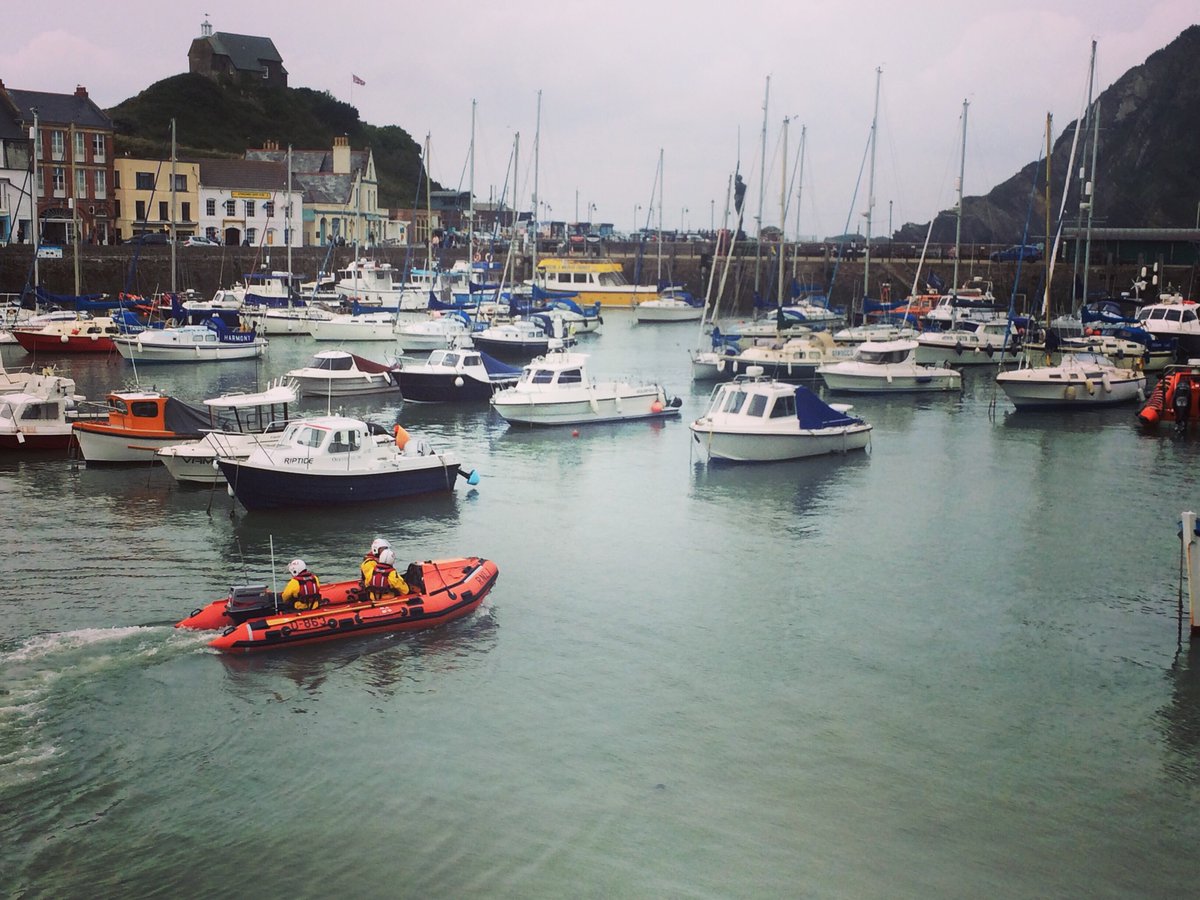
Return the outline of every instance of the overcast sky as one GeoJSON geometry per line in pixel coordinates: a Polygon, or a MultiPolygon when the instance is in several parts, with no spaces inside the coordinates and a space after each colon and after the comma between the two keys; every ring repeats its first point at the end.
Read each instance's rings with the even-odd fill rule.
{"type": "Polygon", "coordinates": [[[802,125],[807,131],[801,201],[789,190],[788,232],[817,236],[865,229],[867,175],[862,170],[872,117],[877,67],[881,69],[873,233],[921,221],[954,204],[963,99],[970,101],[964,192],[981,194],[1039,156],[1046,112],[1053,112],[1056,136],[1078,113],[1085,94],[1090,42],[1098,40],[1097,85],[1100,90],[1200,19],[1196,0],[1010,0],[1006,2],[826,2],[563,0],[541,4],[497,2],[262,2],[127,0],[109,4],[68,0],[47,7],[27,4],[6,20],[0,55],[0,78],[11,88],[69,92],[82,83],[102,108],[115,105],[162,78],[187,70],[187,49],[207,16],[214,30],[272,37],[293,85],[325,90],[355,105],[367,123],[400,125],[420,143],[431,136],[431,174],[446,187],[466,187],[472,99],[476,101],[475,191],[484,200],[504,184],[516,131],[521,134],[517,206],[529,209],[538,91],[542,93],[538,194],[554,220],[612,222],[620,231],[646,224],[648,207],[660,205],[654,187],[660,149],[664,152],[663,227],[702,230],[721,223],[728,179],[738,161],[747,184],[747,231],[764,192],[763,224],[780,222],[783,120],[788,116],[788,172],[794,171],[802,125]],[[760,176],[764,95],[769,75],[765,180],[760,176]]]}

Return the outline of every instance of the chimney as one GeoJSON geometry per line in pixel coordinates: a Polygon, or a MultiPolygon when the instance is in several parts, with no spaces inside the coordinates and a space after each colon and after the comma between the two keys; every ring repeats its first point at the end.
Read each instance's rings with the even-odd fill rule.
{"type": "Polygon", "coordinates": [[[347,136],[335,136],[333,140],[333,174],[349,174],[351,170],[350,165],[351,158],[349,140],[347,136]]]}
{"type": "Polygon", "coordinates": [[[86,99],[88,98],[88,93],[86,87],[81,85],[77,85],[74,94],[75,97],[86,99]]]}

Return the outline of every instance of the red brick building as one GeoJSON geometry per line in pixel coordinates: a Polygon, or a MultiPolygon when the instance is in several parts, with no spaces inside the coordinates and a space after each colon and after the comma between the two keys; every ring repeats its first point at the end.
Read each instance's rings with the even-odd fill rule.
{"type": "Polygon", "coordinates": [[[89,97],[85,87],[80,86],[71,94],[9,89],[0,80],[0,101],[26,134],[37,119],[38,139],[35,150],[37,174],[38,214],[41,225],[41,243],[64,244],[72,240],[72,222],[78,222],[80,241],[109,244],[115,240],[115,190],[113,166],[113,123],[89,97]]]}

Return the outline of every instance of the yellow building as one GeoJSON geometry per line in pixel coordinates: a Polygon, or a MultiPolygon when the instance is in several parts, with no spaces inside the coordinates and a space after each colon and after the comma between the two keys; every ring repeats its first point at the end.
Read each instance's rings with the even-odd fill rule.
{"type": "Polygon", "coordinates": [[[150,233],[170,233],[173,221],[177,239],[181,240],[196,234],[199,209],[199,163],[119,157],[114,160],[114,179],[117,204],[116,217],[117,234],[120,240],[127,241],[136,235],[150,233]],[[170,180],[174,170],[174,193],[170,180]]]}

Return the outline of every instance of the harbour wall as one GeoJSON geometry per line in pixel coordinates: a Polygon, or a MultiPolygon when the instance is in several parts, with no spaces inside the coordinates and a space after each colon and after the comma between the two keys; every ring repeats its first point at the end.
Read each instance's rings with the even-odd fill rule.
{"type": "MultiPolygon", "coordinates": [[[[147,295],[172,289],[170,246],[86,246],[79,248],[78,260],[80,292],[116,294],[123,291],[147,295]]],[[[725,257],[715,259],[711,242],[664,243],[660,255],[657,245],[608,243],[604,248],[608,257],[621,261],[628,280],[652,284],[661,278],[688,287],[696,296],[704,296],[709,282],[720,283],[725,257]]],[[[193,289],[207,298],[251,272],[286,269],[286,250],[242,247],[181,247],[176,247],[176,289],[193,289]]],[[[820,248],[803,249],[799,255],[785,255],[785,284],[794,277],[802,286],[832,284],[831,301],[834,306],[857,306],[863,294],[864,260],[839,260],[820,248]]],[[[1039,309],[1045,267],[1041,264],[991,263],[985,254],[964,255],[958,266],[960,283],[976,278],[990,283],[997,298],[1006,303],[1015,291],[1017,310],[1039,309]]],[[[756,278],[759,292],[768,298],[776,293],[778,264],[769,245],[756,257],[753,243],[737,247],[730,263],[722,303],[726,312],[748,312],[753,306],[756,278]]],[[[907,252],[870,260],[870,293],[880,298],[885,281],[893,298],[907,296],[918,273],[936,272],[946,285],[952,284],[954,265],[945,248],[939,248],[922,263],[918,254],[907,252]]],[[[0,248],[0,294],[18,294],[33,278],[33,247],[19,245],[0,248]]],[[[292,250],[292,269],[306,278],[348,264],[355,256],[352,248],[305,247],[292,250]]],[[[76,260],[69,246],[61,259],[39,259],[38,282],[51,294],[75,294],[76,260]]],[[[1090,269],[1088,291],[1105,290],[1116,296],[1128,289],[1137,273],[1134,266],[1101,263],[1090,269]]],[[[424,248],[375,248],[370,255],[402,271],[407,265],[424,266],[426,258],[424,248]]],[[[1058,310],[1070,303],[1073,266],[1068,261],[1057,268],[1052,301],[1058,310]]],[[[516,279],[529,278],[531,256],[514,257],[516,279]]],[[[1181,266],[1172,283],[1188,285],[1191,268],[1181,266]]],[[[445,267],[466,254],[462,250],[445,252],[442,257],[445,267]]],[[[1172,281],[1172,272],[1164,273],[1163,284],[1172,281]]]]}

